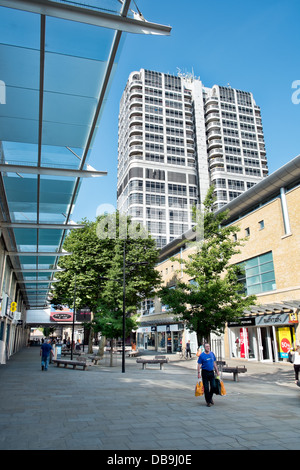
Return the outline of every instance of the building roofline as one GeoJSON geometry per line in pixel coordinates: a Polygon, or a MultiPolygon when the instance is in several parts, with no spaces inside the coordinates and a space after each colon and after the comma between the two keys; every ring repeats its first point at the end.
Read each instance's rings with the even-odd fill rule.
{"type": "Polygon", "coordinates": [[[300,155],[299,155],[256,184],[221,208],[216,211],[217,215],[225,210],[229,210],[229,215],[225,222],[229,223],[238,218],[243,214],[250,211],[260,205],[273,196],[279,194],[280,189],[299,182],[300,184],[300,155]]]}
{"type": "MultiPolygon", "coordinates": [[[[290,161],[249,189],[221,208],[216,211],[216,215],[229,209],[229,213],[225,223],[228,224],[239,218],[262,204],[273,196],[278,195],[281,188],[289,186],[298,182],[300,183],[300,155],[299,155],[290,161]]],[[[192,229],[190,229],[166,245],[160,250],[159,259],[160,262],[173,255],[183,245],[187,242],[195,240],[196,232],[192,229]]]]}

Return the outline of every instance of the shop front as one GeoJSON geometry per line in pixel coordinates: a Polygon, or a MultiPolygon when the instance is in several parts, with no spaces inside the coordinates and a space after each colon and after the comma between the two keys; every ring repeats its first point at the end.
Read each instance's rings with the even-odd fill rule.
{"type": "Polygon", "coordinates": [[[291,348],[296,342],[296,328],[298,325],[297,313],[279,313],[277,314],[269,314],[244,317],[235,322],[228,322],[228,329],[229,349],[231,358],[237,358],[250,360],[274,362],[285,361],[288,359],[288,353],[291,348]]]}
{"type": "Polygon", "coordinates": [[[146,350],[155,351],[163,353],[175,353],[181,350],[183,333],[183,324],[179,324],[174,324],[157,325],[147,326],[143,326],[139,327],[136,333],[137,343],[137,347],[140,351],[142,349],[146,350]]]}

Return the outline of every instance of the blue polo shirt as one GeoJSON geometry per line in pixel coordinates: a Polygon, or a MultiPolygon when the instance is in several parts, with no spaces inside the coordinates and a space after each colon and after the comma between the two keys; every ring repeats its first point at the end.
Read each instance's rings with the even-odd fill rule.
{"type": "Polygon", "coordinates": [[[46,357],[50,355],[50,351],[53,349],[51,344],[47,343],[43,343],[41,346],[42,354],[43,357],[46,357]]]}
{"type": "Polygon", "coordinates": [[[200,355],[197,362],[202,365],[202,369],[208,371],[212,371],[214,368],[214,363],[216,360],[216,358],[213,352],[210,351],[208,354],[204,352],[200,355]]]}

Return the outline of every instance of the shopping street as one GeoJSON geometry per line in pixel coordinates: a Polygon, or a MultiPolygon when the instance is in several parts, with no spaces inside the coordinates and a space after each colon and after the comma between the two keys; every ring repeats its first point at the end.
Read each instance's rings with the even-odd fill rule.
{"type": "Polygon", "coordinates": [[[86,371],[60,368],[52,364],[47,372],[40,369],[39,347],[25,348],[11,357],[7,364],[0,367],[0,450],[101,450],[112,451],[132,451],[133,456],[141,450],[154,451],[184,452],[200,450],[300,450],[300,388],[295,385],[292,363],[268,363],[229,361],[230,365],[245,364],[248,372],[240,375],[238,382],[234,382],[232,375],[223,374],[227,396],[215,396],[215,405],[209,408],[205,406],[204,397],[194,397],[194,390],[197,379],[196,360],[179,360],[179,355],[169,355],[169,362],[162,371],[157,364],[149,365],[144,371],[134,358],[126,358],[126,370],[122,373],[120,355],[116,366],[109,367],[108,362],[92,365],[86,371]]]}

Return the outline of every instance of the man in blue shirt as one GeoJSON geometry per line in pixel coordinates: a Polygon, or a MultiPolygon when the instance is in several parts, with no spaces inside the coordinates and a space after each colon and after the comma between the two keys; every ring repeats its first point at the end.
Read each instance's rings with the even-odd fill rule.
{"type": "Polygon", "coordinates": [[[54,357],[53,348],[51,344],[51,340],[47,340],[46,342],[41,345],[40,353],[41,359],[41,364],[42,370],[43,370],[47,371],[48,369],[49,360],[50,356],[50,352],[54,357]]]}
{"type": "Polygon", "coordinates": [[[207,406],[209,407],[214,404],[212,398],[214,391],[216,387],[215,382],[214,369],[219,376],[218,368],[216,362],[216,358],[213,352],[210,351],[210,346],[207,342],[204,346],[204,352],[199,356],[198,361],[198,379],[201,379],[201,369],[202,371],[202,379],[204,390],[204,394],[207,406]]]}

